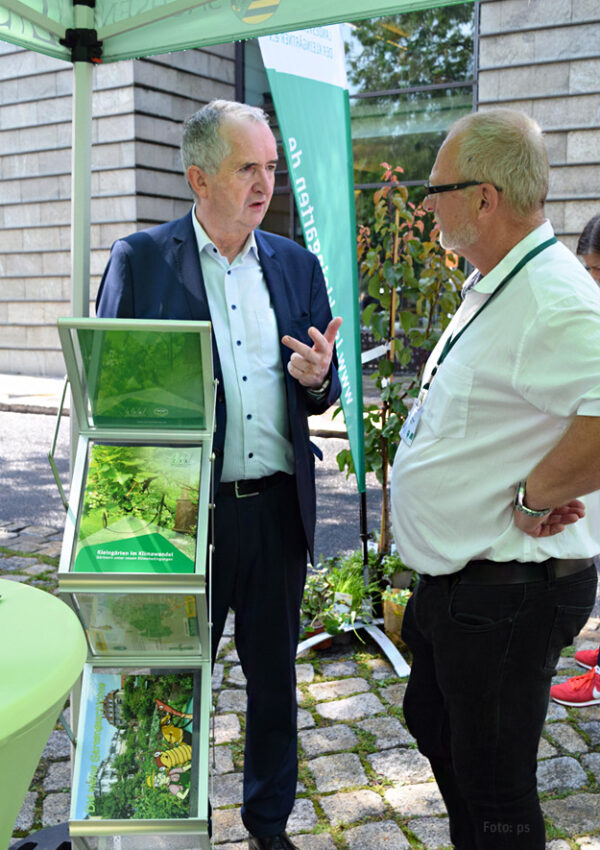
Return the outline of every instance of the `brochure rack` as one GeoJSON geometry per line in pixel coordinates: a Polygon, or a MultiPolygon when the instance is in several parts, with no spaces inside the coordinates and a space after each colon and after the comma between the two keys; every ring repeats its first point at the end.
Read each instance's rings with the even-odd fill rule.
{"type": "Polygon", "coordinates": [[[72,798],[69,828],[75,850],[171,850],[209,850],[208,829],[209,720],[211,707],[210,609],[206,590],[211,560],[207,545],[212,495],[212,446],[215,399],[209,322],[102,319],[60,319],[58,324],[77,423],[77,443],[59,572],[59,590],[80,617],[89,645],[78,710],[72,798]]]}

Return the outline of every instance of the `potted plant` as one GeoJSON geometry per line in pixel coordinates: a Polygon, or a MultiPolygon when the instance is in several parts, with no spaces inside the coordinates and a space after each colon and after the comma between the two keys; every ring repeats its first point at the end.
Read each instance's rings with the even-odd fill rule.
{"type": "Polygon", "coordinates": [[[382,593],[384,620],[384,629],[386,634],[399,650],[406,650],[407,648],[402,640],[401,635],[404,612],[412,591],[408,588],[388,588],[382,593]]]}

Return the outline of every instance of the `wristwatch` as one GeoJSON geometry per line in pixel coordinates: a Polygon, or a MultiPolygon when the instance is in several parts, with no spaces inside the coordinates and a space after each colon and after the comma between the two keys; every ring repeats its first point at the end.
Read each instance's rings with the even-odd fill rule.
{"type": "Polygon", "coordinates": [[[531,517],[535,517],[539,518],[544,517],[550,514],[553,508],[548,508],[540,510],[535,510],[528,507],[525,504],[526,482],[522,481],[518,483],[514,501],[514,508],[525,515],[531,517]]]}

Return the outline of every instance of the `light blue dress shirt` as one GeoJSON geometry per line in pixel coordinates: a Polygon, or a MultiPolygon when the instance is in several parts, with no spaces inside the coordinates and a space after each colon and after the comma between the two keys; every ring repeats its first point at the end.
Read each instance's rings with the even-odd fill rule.
{"type": "Polygon", "coordinates": [[[262,478],[278,471],[292,473],[294,469],[294,451],[290,437],[278,327],[259,259],[254,233],[250,235],[244,247],[231,264],[222,256],[197,219],[194,206],[192,218],[198,247],[201,267],[223,376],[227,415],[222,481],[262,478]]]}

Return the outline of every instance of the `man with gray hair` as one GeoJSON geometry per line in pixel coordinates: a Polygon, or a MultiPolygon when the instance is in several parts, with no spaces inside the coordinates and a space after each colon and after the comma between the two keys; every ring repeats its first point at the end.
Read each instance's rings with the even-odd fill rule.
{"type": "Polygon", "coordinates": [[[595,601],[597,580],[593,559],[600,549],[600,293],[572,252],[558,242],[544,213],[549,167],[539,126],[519,111],[498,109],[469,115],[452,126],[433,166],[423,207],[437,218],[442,246],[462,254],[476,269],[464,286],[463,302],[427,362],[421,393],[407,418],[392,472],[392,508],[395,539],[402,558],[420,577],[405,614],[403,636],[414,657],[403,706],[407,724],[430,763],[449,813],[452,842],[460,850],[544,850],[544,824],[536,788],[536,755],[547,710],[550,684],[561,651],[583,627],[595,601]]]}
{"type": "Polygon", "coordinates": [[[326,410],[341,393],[335,365],[334,341],[342,319],[332,318],[320,263],[314,255],[290,240],[258,230],[272,198],[278,154],[275,140],[263,110],[227,101],[212,101],[185,122],[182,149],[184,169],[196,202],[186,217],[119,240],[113,246],[97,297],[97,315],[105,317],[211,320],[214,332],[213,351],[218,388],[216,399],[214,549],[211,585],[213,661],[229,607],[235,609],[235,644],[247,682],[247,698],[243,820],[249,832],[251,850],[295,850],[284,829],[294,803],[297,778],[297,717],[295,659],[308,552],[312,559],[316,510],[313,453],[306,416],[326,410]]]}

